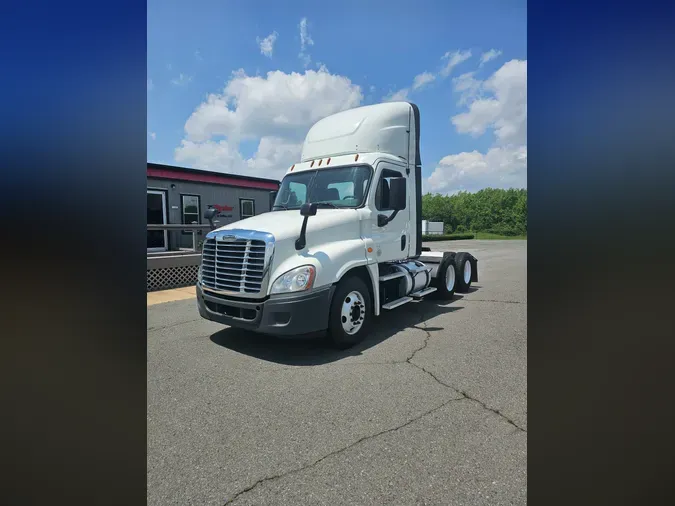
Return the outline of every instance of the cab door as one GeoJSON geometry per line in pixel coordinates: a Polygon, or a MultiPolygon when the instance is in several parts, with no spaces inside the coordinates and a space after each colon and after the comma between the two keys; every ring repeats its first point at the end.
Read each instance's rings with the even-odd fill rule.
{"type": "MultiPolygon", "coordinates": [[[[376,251],[377,262],[393,261],[408,258],[409,244],[409,226],[410,210],[409,195],[406,204],[406,208],[398,211],[393,219],[382,226],[378,223],[378,215],[390,217],[395,213],[391,207],[389,198],[390,180],[394,178],[406,177],[406,171],[404,167],[381,161],[376,168],[375,192],[371,201],[373,234],[372,235],[376,251]]],[[[407,185],[408,191],[411,185],[407,185]]]]}

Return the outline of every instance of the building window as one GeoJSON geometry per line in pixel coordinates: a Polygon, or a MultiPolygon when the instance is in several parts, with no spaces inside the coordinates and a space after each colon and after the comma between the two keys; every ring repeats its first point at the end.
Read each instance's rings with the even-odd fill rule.
{"type": "Polygon", "coordinates": [[[181,195],[182,224],[200,224],[200,197],[196,195],[181,195]]]}
{"type": "Polygon", "coordinates": [[[255,215],[255,207],[253,199],[240,199],[240,219],[243,219],[251,217],[255,215]]]}

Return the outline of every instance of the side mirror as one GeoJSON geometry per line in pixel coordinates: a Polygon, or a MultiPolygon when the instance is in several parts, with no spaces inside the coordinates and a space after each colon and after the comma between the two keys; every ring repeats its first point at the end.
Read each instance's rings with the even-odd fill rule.
{"type": "Polygon", "coordinates": [[[406,208],[407,200],[406,192],[407,186],[407,178],[402,177],[391,178],[390,183],[389,206],[392,210],[399,211],[406,208]]]}
{"type": "Polygon", "coordinates": [[[317,204],[315,203],[306,203],[301,206],[300,210],[300,214],[305,217],[314,216],[317,214],[317,204]]]}
{"type": "Polygon", "coordinates": [[[204,217],[209,223],[212,229],[215,229],[216,227],[213,221],[213,218],[218,214],[218,210],[214,208],[208,208],[204,213],[204,217]]]}
{"type": "Polygon", "coordinates": [[[300,208],[300,214],[304,217],[302,225],[300,235],[295,243],[296,250],[302,250],[306,245],[306,229],[307,225],[308,217],[313,216],[317,214],[317,203],[304,203],[300,208]]]}

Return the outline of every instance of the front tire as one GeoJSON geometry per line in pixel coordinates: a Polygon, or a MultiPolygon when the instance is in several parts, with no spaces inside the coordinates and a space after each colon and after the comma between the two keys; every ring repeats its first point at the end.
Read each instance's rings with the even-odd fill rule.
{"type": "Polygon", "coordinates": [[[471,262],[469,253],[461,252],[456,255],[455,260],[455,268],[457,284],[456,292],[467,293],[472,283],[473,266],[471,262]]]}
{"type": "Polygon", "coordinates": [[[333,296],[329,315],[328,338],[331,345],[339,349],[347,349],[362,341],[367,336],[373,316],[372,303],[369,291],[365,283],[359,277],[351,276],[339,281],[333,296]]]}

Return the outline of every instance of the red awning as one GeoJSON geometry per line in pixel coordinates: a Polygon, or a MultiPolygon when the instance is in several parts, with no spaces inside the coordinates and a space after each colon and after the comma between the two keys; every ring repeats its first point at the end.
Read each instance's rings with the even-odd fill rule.
{"type": "Polygon", "coordinates": [[[197,174],[168,169],[162,169],[147,167],[147,177],[151,177],[169,179],[198,182],[227,185],[231,186],[269,190],[279,190],[279,185],[272,182],[259,181],[235,178],[217,174],[197,174]]]}

